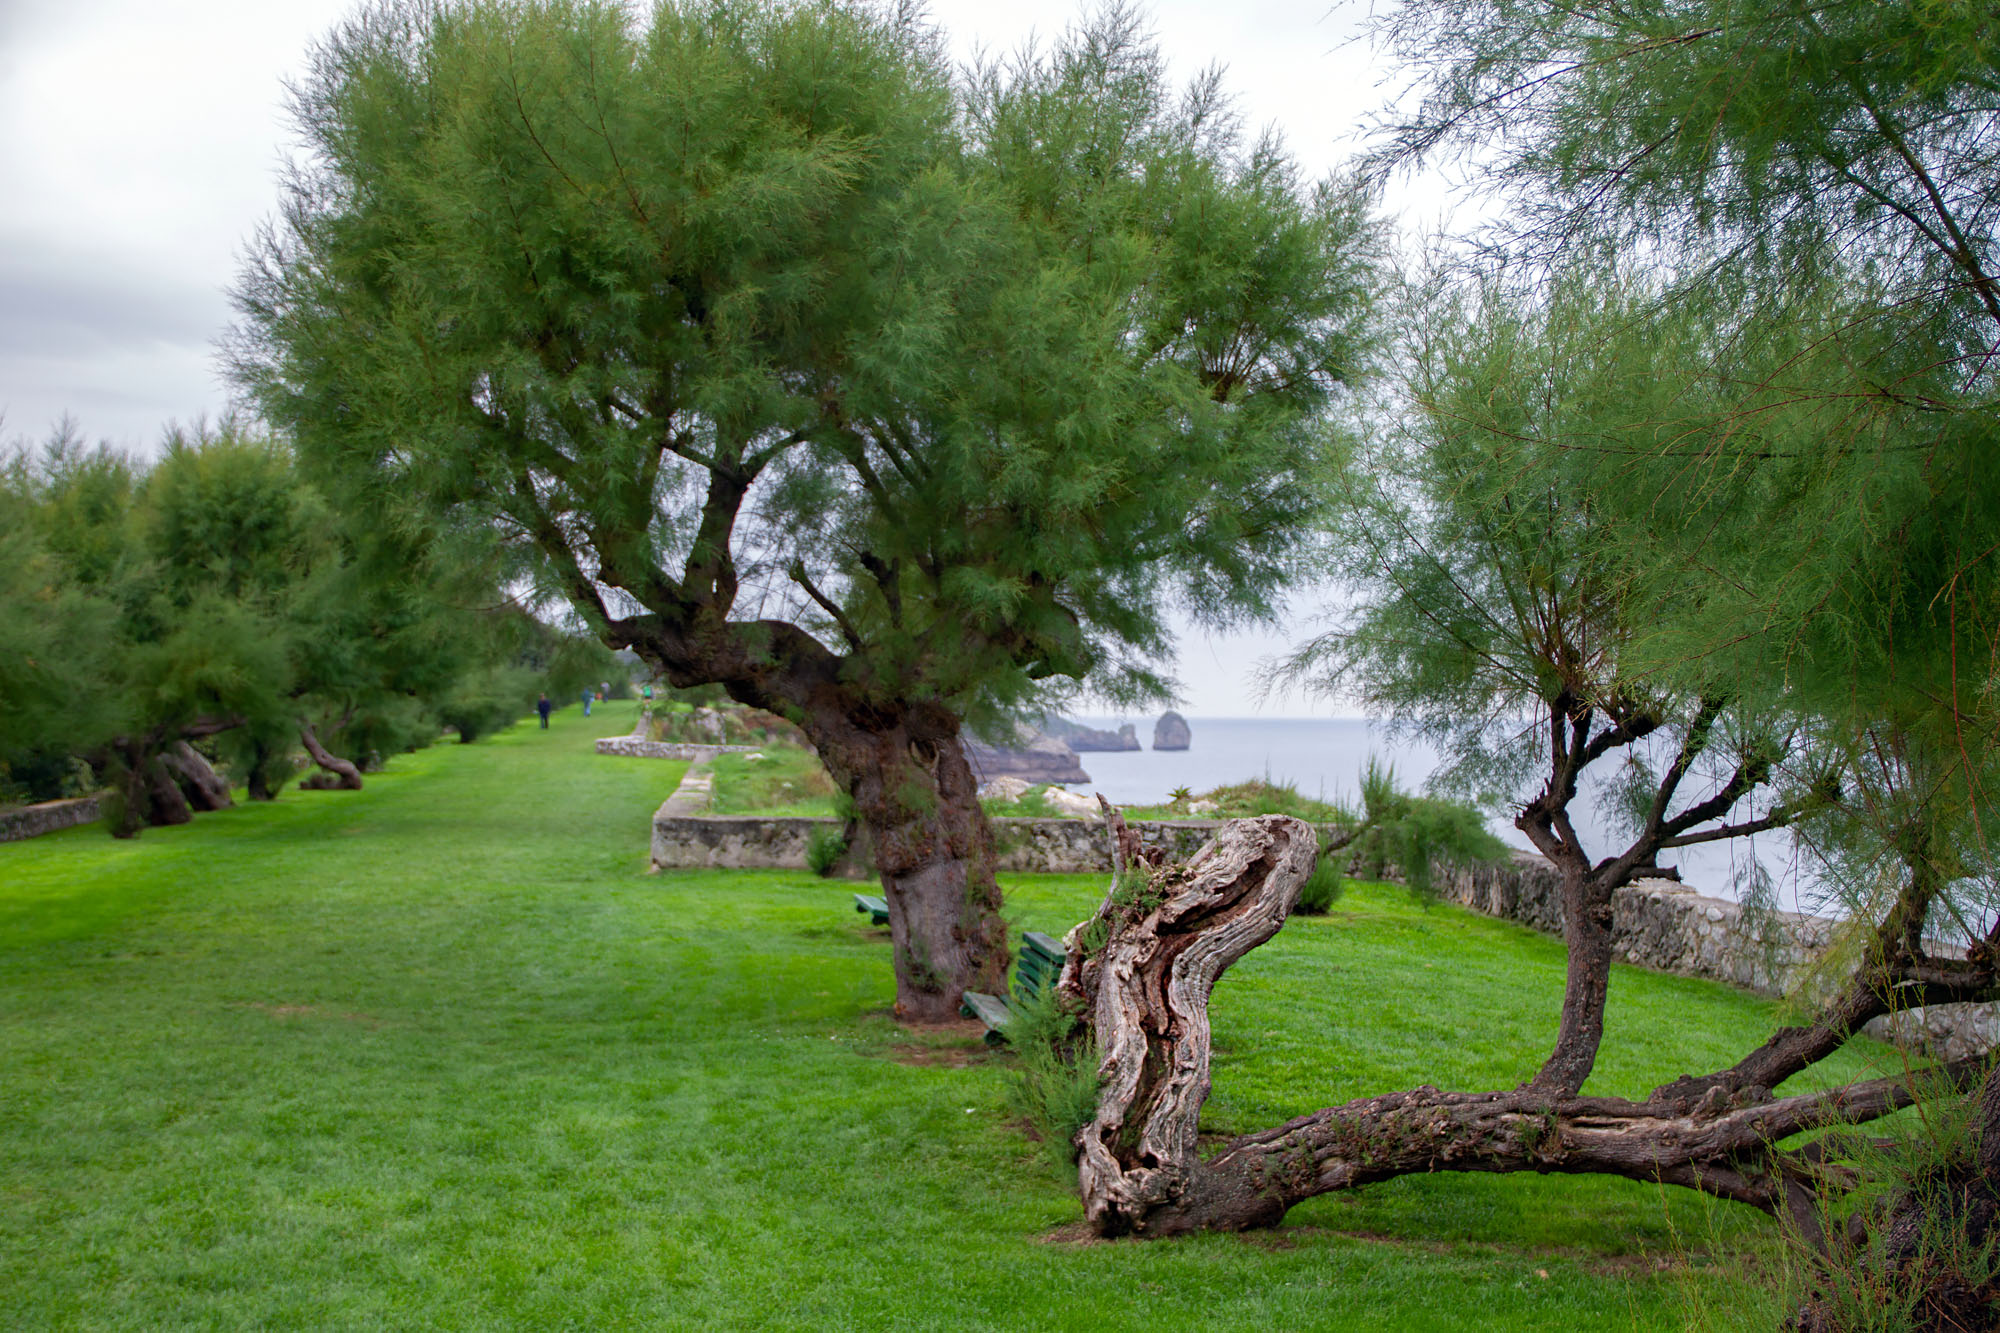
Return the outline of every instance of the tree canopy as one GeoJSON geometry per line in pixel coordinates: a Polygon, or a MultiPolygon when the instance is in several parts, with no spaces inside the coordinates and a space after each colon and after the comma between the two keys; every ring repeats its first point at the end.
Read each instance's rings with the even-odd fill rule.
{"type": "Polygon", "coordinates": [[[282,445],[231,423],[169,433],[159,458],[146,463],[61,433],[41,450],[14,453],[0,485],[0,507],[6,511],[9,595],[0,601],[0,636],[11,650],[0,676],[6,723],[0,733],[0,761],[22,795],[45,796],[102,779],[116,791],[113,821],[120,831],[187,818],[190,782],[200,809],[230,799],[206,761],[223,758],[257,798],[269,798],[292,774],[299,743],[353,786],[364,766],[435,737],[442,720],[467,739],[526,710],[538,676],[515,665],[525,637],[552,637],[501,592],[505,565],[378,529],[367,514],[329,501],[282,445]]]}
{"type": "MultiPolygon", "coordinates": [[[[1483,1169],[1621,1170],[1607,1135],[1653,1136],[1639,1123],[1665,1107],[1690,1122],[1647,1148],[1641,1172],[1791,1213],[1800,1233],[1856,1261],[1903,1268],[1913,1302],[1938,1297],[1958,1269],[1938,1238],[1963,1227],[1964,1254],[1987,1244],[1994,1180],[1943,1204],[1937,1190],[1978,1170],[1965,1144],[1920,1171],[1894,1208],[1856,1224],[1867,1254],[1821,1229],[1828,1201],[1856,1187],[1855,1138],[1838,1135],[1805,1156],[1779,1148],[1774,1122],[1811,1102],[1773,1091],[1884,1013],[1995,996],[2000,890],[1988,841],[2000,715],[1993,712],[2000,501],[1987,460],[1999,424],[1992,357],[2000,345],[1992,220],[2000,204],[1995,36],[1987,5],[1791,0],[1567,8],[1512,1],[1411,0],[1378,26],[1419,72],[1415,102],[1391,114],[1378,169],[1460,151],[1511,208],[1472,251],[1474,276],[1419,295],[1404,394],[1373,421],[1374,439],[1337,483],[1336,567],[1359,595],[1351,617],[1304,656],[1394,715],[1450,743],[1561,872],[1570,977],[1556,1047],[1525,1091],[1554,1098],[1523,1159],[1505,1141],[1506,1094],[1397,1094],[1295,1121],[1327,1183],[1350,1118],[1369,1121],[1374,1170],[1391,1123],[1408,1113],[1411,1163],[1461,1160],[1483,1169]],[[1577,1096],[1603,1022],[1611,884],[1674,847],[1782,825],[1796,828],[1823,887],[1844,909],[1853,968],[1734,1066],[1656,1087],[1643,1104],[1577,1096]],[[1592,852],[1567,816],[1583,769],[1626,753],[1609,795],[1623,810],[1630,845],[1592,852]],[[1476,1107],[1493,1137],[1471,1148],[1437,1148],[1449,1120],[1476,1107]],[[1755,1106],[1767,1120],[1758,1142],[1730,1140],[1729,1120],[1755,1106]],[[1672,1160],[1703,1134],[1715,1155],[1696,1170],[1672,1160]]],[[[1974,1059],[1843,1090],[1811,1111],[1818,1124],[1875,1119],[1911,1101],[1947,1098],[1986,1075],[1974,1059]]],[[[1975,1117],[2000,1127],[2000,1078],[1975,1117]]]]}

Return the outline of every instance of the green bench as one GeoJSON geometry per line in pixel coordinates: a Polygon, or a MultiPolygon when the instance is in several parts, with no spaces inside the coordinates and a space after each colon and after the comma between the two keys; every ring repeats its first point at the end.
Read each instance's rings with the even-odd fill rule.
{"type": "MultiPolygon", "coordinates": [[[[1016,1003],[1024,1002],[1055,986],[1064,964],[1064,949],[1060,942],[1043,932],[1029,931],[1024,933],[1015,967],[1013,991],[1016,1003]]],[[[1006,1041],[1005,1030],[1014,1016],[1013,1006],[1003,997],[969,991],[963,994],[960,1013],[986,1024],[986,1044],[996,1046],[1006,1041]]]]}
{"type": "Polygon", "coordinates": [[[869,914],[872,926],[883,926],[889,923],[889,913],[886,901],[882,897],[855,893],[854,898],[855,912],[869,914]]]}

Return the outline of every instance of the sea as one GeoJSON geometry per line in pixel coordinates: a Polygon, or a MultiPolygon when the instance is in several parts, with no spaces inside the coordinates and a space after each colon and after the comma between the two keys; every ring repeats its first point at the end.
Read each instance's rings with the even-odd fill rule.
{"type": "MultiPolygon", "coordinates": [[[[1192,743],[1187,751],[1152,751],[1153,717],[1076,717],[1081,725],[1113,731],[1130,721],[1146,750],[1080,753],[1079,759],[1093,781],[1070,787],[1121,804],[1161,804],[1175,787],[1185,786],[1196,792],[1257,777],[1289,784],[1308,797],[1357,801],[1362,773],[1371,756],[1391,766],[1405,790],[1420,790],[1442,763],[1436,751],[1409,737],[1392,737],[1381,723],[1356,718],[1188,717],[1192,743]]],[[[1785,836],[1769,835],[1677,850],[1662,859],[1679,867],[1683,882],[1710,896],[1737,900],[1758,870],[1771,880],[1780,907],[1791,910],[1830,912],[1785,836]]],[[[1587,785],[1571,809],[1580,839],[1595,858],[1618,850],[1610,823],[1599,811],[1593,790],[1587,785]]],[[[1489,820],[1496,835],[1514,847],[1530,846],[1504,813],[1489,820]]]]}

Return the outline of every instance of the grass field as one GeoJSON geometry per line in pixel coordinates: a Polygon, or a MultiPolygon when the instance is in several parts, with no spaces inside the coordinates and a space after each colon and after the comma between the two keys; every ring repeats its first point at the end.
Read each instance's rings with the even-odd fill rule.
{"type": "MultiPolygon", "coordinates": [[[[1073,1185],[1008,1110],[1009,1064],[966,1034],[912,1036],[891,1022],[888,942],[850,911],[849,887],[782,872],[645,874],[645,818],[678,780],[679,764],[596,757],[588,741],[605,726],[570,709],[471,746],[445,745],[400,759],[359,793],[301,792],[118,844],[91,828],[0,847],[0,1328],[306,1328],[1515,1329],[1769,1327],[1775,1322],[1749,1278],[1773,1247],[1762,1217],[1624,1181],[1435,1175],[1312,1202],[1271,1233],[1154,1243],[1082,1243],[1073,1185]]],[[[1559,946],[1527,931],[1358,885],[1328,918],[1297,921],[1224,980],[1217,997],[1214,1130],[1248,1130],[1338,1099],[1410,1085],[1511,1086],[1552,1032],[1563,970],[1559,946]]],[[[1735,1053],[1770,1021],[1763,1003],[1709,984],[1621,969],[1598,1090],[1631,1092],[1735,1053]],[[1654,1017],[1643,1040],[1620,1018],[1654,1017]]],[[[1015,926],[1061,932],[1100,891],[1093,879],[1022,878],[1006,883],[1015,926]]]]}

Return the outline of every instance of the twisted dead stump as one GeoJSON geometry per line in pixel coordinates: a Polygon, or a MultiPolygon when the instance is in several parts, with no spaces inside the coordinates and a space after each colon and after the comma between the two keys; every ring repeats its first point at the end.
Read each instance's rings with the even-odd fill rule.
{"type": "Polygon", "coordinates": [[[1087,1216],[1102,1235],[1147,1230],[1162,1210],[1173,1214],[1172,1230],[1199,1229],[1210,1211],[1201,1201],[1225,1204],[1229,1213],[1241,1212],[1241,1200],[1212,1198],[1214,1191],[1194,1189],[1198,1117],[1210,1089],[1209,999],[1216,981],[1231,964],[1278,932],[1315,864],[1318,838],[1309,824],[1281,814],[1231,822],[1185,866],[1151,866],[1114,814],[1111,822],[1124,867],[1097,915],[1071,932],[1060,990],[1089,1015],[1100,1052],[1101,1094],[1096,1119],[1079,1134],[1079,1179],[1087,1216]]]}

